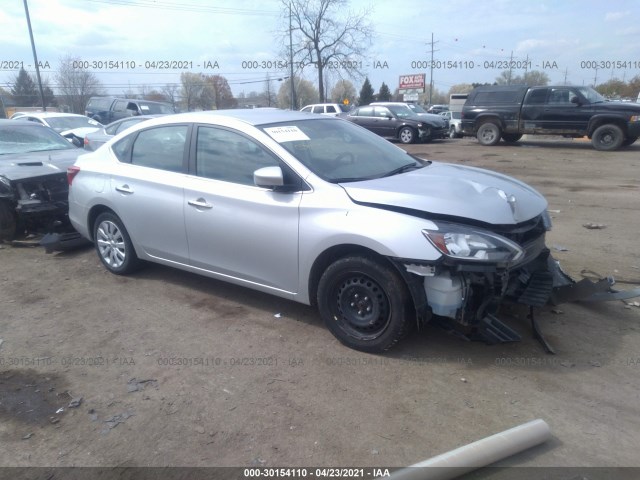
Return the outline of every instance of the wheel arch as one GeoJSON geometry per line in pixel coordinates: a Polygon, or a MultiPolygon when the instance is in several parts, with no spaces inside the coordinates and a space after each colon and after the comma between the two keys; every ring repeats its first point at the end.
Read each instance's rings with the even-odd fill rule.
{"type": "Polygon", "coordinates": [[[392,259],[364,246],[353,244],[343,244],[331,247],[322,252],[316,259],[311,268],[308,283],[308,292],[310,304],[315,307],[317,303],[318,286],[322,275],[331,264],[340,259],[350,256],[361,256],[391,267],[396,270],[404,281],[407,289],[411,297],[419,321],[428,321],[430,315],[427,306],[426,294],[423,285],[422,278],[407,272],[400,260],[396,259],[392,259]]]}
{"type": "Polygon", "coordinates": [[[310,272],[308,282],[308,294],[311,305],[317,306],[317,292],[320,279],[325,270],[333,263],[341,258],[352,256],[361,256],[390,265],[394,264],[386,257],[369,248],[360,245],[352,244],[341,244],[332,246],[320,253],[313,263],[310,272]]]}
{"type": "Polygon", "coordinates": [[[626,137],[628,133],[626,119],[621,117],[601,116],[593,116],[590,121],[587,133],[588,138],[592,138],[594,131],[602,125],[611,124],[615,125],[622,129],[623,133],[626,137]]]}

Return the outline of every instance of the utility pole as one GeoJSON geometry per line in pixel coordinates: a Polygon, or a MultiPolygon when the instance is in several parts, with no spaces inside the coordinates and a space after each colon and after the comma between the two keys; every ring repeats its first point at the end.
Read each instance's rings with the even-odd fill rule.
{"type": "Polygon", "coordinates": [[[23,0],[28,27],[32,49],[36,71],[36,73],[39,89],[40,95],[43,111],[46,111],[46,106],[39,68],[34,40],[32,30],[29,13],[28,9],[27,0],[23,0]]]}
{"type": "Polygon", "coordinates": [[[595,88],[597,84],[597,76],[598,70],[596,67],[595,72],[593,88],[595,88]]]}
{"type": "Polygon", "coordinates": [[[564,85],[568,85],[567,84],[568,68],[565,68],[564,81],[564,85]]]}
{"type": "Polygon", "coordinates": [[[289,24],[290,58],[290,106],[291,110],[297,110],[296,105],[295,91],[294,84],[294,70],[293,57],[292,34],[292,11],[291,2],[289,2],[289,24]]]}
{"type": "Polygon", "coordinates": [[[512,71],[513,55],[513,51],[511,51],[510,59],[509,64],[509,70],[507,80],[507,85],[511,85],[512,71]]]}
{"type": "Polygon", "coordinates": [[[431,42],[427,44],[431,46],[431,52],[430,71],[430,75],[429,98],[429,105],[430,107],[432,103],[433,89],[433,81],[434,59],[434,51],[438,51],[434,49],[434,45],[439,42],[434,42],[434,35],[432,31],[431,38],[431,42]]]}

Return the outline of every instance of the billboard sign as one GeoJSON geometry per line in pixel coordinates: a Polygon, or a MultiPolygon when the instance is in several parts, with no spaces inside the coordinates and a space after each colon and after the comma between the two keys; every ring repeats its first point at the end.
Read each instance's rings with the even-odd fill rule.
{"type": "Polygon", "coordinates": [[[411,75],[401,75],[399,78],[399,89],[402,90],[416,89],[424,91],[425,85],[425,80],[426,74],[415,74],[411,75]]]}

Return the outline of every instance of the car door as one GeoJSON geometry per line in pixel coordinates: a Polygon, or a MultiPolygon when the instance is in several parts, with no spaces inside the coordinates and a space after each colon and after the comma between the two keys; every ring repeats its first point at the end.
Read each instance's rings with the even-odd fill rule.
{"type": "Polygon", "coordinates": [[[124,138],[114,145],[113,151],[122,163],[110,179],[111,197],[116,212],[123,222],[137,248],[144,254],[155,258],[188,265],[188,249],[184,219],[184,196],[183,185],[185,180],[187,139],[189,135],[189,124],[172,124],[145,129],[124,138]]]}
{"type": "Polygon", "coordinates": [[[200,125],[194,133],[191,160],[191,173],[185,185],[185,222],[188,239],[191,266],[211,272],[225,278],[288,292],[296,292],[298,283],[298,221],[301,192],[279,192],[255,186],[252,173],[262,167],[282,165],[279,159],[259,143],[240,132],[221,127],[200,125]]]}
{"type": "Polygon", "coordinates": [[[349,115],[349,119],[355,123],[375,133],[377,133],[376,129],[377,125],[377,120],[374,115],[374,107],[370,106],[364,106],[357,109],[349,115]]]}
{"type": "Polygon", "coordinates": [[[573,89],[569,87],[551,87],[549,91],[542,116],[541,122],[543,130],[541,133],[564,134],[570,134],[586,132],[588,123],[591,116],[591,109],[587,102],[573,89]]]}
{"type": "Polygon", "coordinates": [[[374,111],[375,121],[374,130],[376,134],[386,137],[396,137],[396,130],[399,126],[399,121],[393,113],[386,107],[380,106],[375,106],[374,111]]]}

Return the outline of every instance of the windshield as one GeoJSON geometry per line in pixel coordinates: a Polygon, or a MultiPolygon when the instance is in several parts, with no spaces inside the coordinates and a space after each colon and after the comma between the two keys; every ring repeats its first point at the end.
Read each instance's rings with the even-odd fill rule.
{"type": "Polygon", "coordinates": [[[61,116],[57,117],[47,117],[44,119],[50,127],[59,132],[80,128],[92,127],[95,128],[101,127],[100,123],[87,117],[79,116],[61,116]]]}
{"type": "Polygon", "coordinates": [[[577,89],[590,103],[594,103],[605,102],[606,100],[602,95],[590,87],[578,87],[577,89]]]}
{"type": "Polygon", "coordinates": [[[427,111],[420,106],[416,104],[408,104],[408,106],[413,112],[417,114],[428,113],[427,111]]]}
{"type": "Polygon", "coordinates": [[[413,110],[409,107],[405,105],[394,105],[390,106],[386,107],[393,112],[397,116],[402,118],[416,115],[413,110]]]}
{"type": "Polygon", "coordinates": [[[311,171],[325,180],[334,183],[359,181],[382,177],[401,172],[411,168],[420,168],[429,163],[415,158],[386,140],[347,121],[326,119],[309,119],[261,126],[262,130],[274,139],[311,171]]]}
{"type": "Polygon", "coordinates": [[[75,149],[70,142],[47,127],[35,125],[18,125],[4,126],[0,127],[0,155],[54,150],[71,149],[75,149]]]}
{"type": "Polygon", "coordinates": [[[173,109],[170,104],[154,103],[138,102],[138,104],[142,114],[146,115],[149,114],[171,114],[175,113],[173,109]]]}

